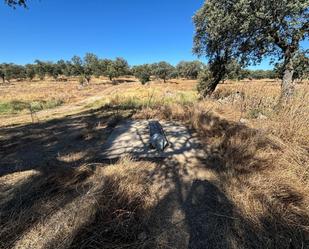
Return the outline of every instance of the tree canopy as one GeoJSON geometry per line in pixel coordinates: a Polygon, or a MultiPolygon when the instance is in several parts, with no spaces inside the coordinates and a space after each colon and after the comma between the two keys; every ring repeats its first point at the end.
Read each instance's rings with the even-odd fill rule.
{"type": "Polygon", "coordinates": [[[171,79],[171,75],[175,72],[175,68],[170,64],[164,61],[160,61],[162,62],[152,64],[152,72],[155,77],[162,79],[165,83],[170,77],[171,79]]]}
{"type": "Polygon", "coordinates": [[[197,79],[198,75],[201,71],[203,67],[204,66],[202,62],[198,61],[180,61],[176,67],[178,74],[181,77],[191,79],[197,79]]]}
{"type": "Polygon", "coordinates": [[[4,0],[5,3],[12,7],[19,6],[17,5],[21,6],[26,7],[26,4],[27,0],[4,0]]]}
{"type": "MultiPolygon", "coordinates": [[[[111,81],[115,78],[128,75],[134,75],[143,84],[149,82],[152,76],[164,80],[172,79],[180,77],[190,79],[195,79],[197,75],[199,79],[204,81],[198,89],[204,96],[210,87],[209,82],[216,80],[223,79],[240,80],[246,78],[259,79],[280,77],[283,72],[282,62],[278,64],[275,70],[253,70],[243,69],[237,61],[233,60],[226,64],[216,61],[208,65],[205,65],[198,61],[182,61],[175,67],[166,62],[138,65],[131,67],[125,59],[119,57],[115,59],[102,59],[92,53],[86,53],[84,57],[77,56],[73,56],[71,60],[58,60],[57,62],[37,60],[32,64],[22,65],[18,65],[11,63],[4,63],[0,64],[0,78],[2,83],[9,83],[13,80],[18,80],[29,79],[30,81],[36,78],[43,80],[47,77],[51,77],[56,81],[67,81],[69,77],[78,77],[80,84],[89,83],[93,77],[98,77],[103,76],[108,77],[111,81]],[[213,72],[223,73],[216,76],[213,72]]],[[[309,58],[304,54],[300,54],[294,57],[295,71],[294,75],[295,79],[309,78],[309,58]]]]}
{"type": "MultiPolygon", "coordinates": [[[[309,26],[309,0],[262,0],[258,1],[254,0],[207,0],[203,6],[194,16],[194,20],[196,31],[194,39],[194,47],[193,51],[200,56],[205,55],[210,58],[210,63],[217,63],[218,60],[223,64],[219,69],[225,71],[224,64],[227,64],[229,60],[233,59],[244,65],[259,63],[265,56],[269,56],[276,60],[283,60],[284,70],[282,85],[282,96],[287,97],[291,95],[293,91],[292,79],[294,74],[293,57],[301,50],[300,41],[308,38],[309,26]]],[[[214,72],[213,75],[219,79],[222,73],[214,72]]],[[[212,81],[213,84],[218,84],[218,81],[212,81]]]]}
{"type": "Polygon", "coordinates": [[[143,65],[133,66],[132,68],[132,72],[135,77],[143,84],[144,84],[150,81],[151,73],[151,66],[149,64],[145,64],[143,65]]]}

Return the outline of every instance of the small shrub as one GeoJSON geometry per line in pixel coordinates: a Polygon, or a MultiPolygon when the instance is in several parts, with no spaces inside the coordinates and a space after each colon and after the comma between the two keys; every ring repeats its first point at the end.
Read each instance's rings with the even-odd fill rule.
{"type": "Polygon", "coordinates": [[[35,112],[40,111],[46,109],[51,109],[61,105],[64,103],[64,99],[52,99],[45,101],[39,100],[30,102],[18,101],[4,102],[0,103],[0,115],[3,114],[16,114],[26,110],[28,111],[35,112]]]}
{"type": "Polygon", "coordinates": [[[145,84],[150,81],[150,75],[146,73],[142,73],[138,78],[141,82],[143,84],[145,84]]]}
{"type": "Polygon", "coordinates": [[[19,101],[13,100],[15,101],[8,102],[4,102],[0,103],[0,114],[14,114],[22,111],[28,108],[29,108],[29,104],[25,102],[21,101],[19,101]]]}
{"type": "Polygon", "coordinates": [[[258,118],[261,114],[265,115],[263,113],[263,109],[253,108],[254,109],[250,109],[247,113],[247,117],[251,119],[255,119],[258,118]]]}

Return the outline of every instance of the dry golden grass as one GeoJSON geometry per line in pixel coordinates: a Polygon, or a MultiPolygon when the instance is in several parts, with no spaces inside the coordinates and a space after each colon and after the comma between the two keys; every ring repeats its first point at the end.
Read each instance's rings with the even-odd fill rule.
{"type": "Polygon", "coordinates": [[[26,108],[22,111],[18,111],[17,113],[1,115],[1,109],[0,112],[0,126],[19,124],[23,124],[32,122],[45,121],[56,118],[61,118],[66,115],[75,114],[86,110],[99,108],[109,103],[114,104],[120,104],[124,101],[129,108],[152,104],[170,103],[175,100],[179,103],[185,103],[194,101],[198,98],[195,89],[196,81],[173,80],[167,83],[156,81],[144,86],[133,78],[123,78],[118,79],[113,83],[104,78],[96,79],[95,77],[88,86],[81,87],[77,80],[73,79],[67,82],[56,82],[51,80],[35,82],[14,82],[10,85],[0,85],[0,109],[2,104],[11,103],[15,101],[20,102],[27,103],[43,101],[61,101],[61,106],[36,112],[31,117],[29,108],[26,108]]]}
{"type": "Polygon", "coordinates": [[[71,79],[67,82],[55,81],[51,79],[47,79],[43,81],[36,80],[31,82],[29,81],[25,81],[13,82],[9,84],[0,84],[0,93],[1,101],[11,101],[16,100],[21,101],[25,101],[44,100],[52,98],[59,98],[64,99],[66,103],[77,101],[96,92],[106,88],[106,85],[111,84],[105,79],[97,79],[95,77],[91,83],[91,87],[86,86],[82,88],[76,79],[71,79]]]}
{"type": "Polygon", "coordinates": [[[24,172],[21,179],[21,174],[0,178],[2,194],[8,197],[1,202],[0,237],[0,248],[108,248],[124,248],[129,246],[133,249],[136,244],[144,244],[142,240],[138,242],[138,236],[142,231],[142,227],[147,217],[147,211],[153,204],[155,200],[150,194],[147,187],[147,181],[150,171],[154,169],[154,164],[143,162],[135,162],[128,158],[124,158],[115,165],[108,166],[100,164],[91,164],[82,166],[76,169],[56,167],[44,170],[24,172]],[[12,185],[12,181],[18,181],[17,185],[12,185]]]}
{"type": "Polygon", "coordinates": [[[162,106],[158,109],[147,108],[136,114],[136,118],[152,118],[159,117],[163,119],[181,120],[198,132],[204,144],[205,151],[204,166],[215,174],[218,179],[212,183],[224,194],[225,202],[231,205],[230,209],[222,210],[220,214],[227,217],[232,216],[232,222],[227,218],[223,223],[216,226],[211,226],[214,232],[208,240],[210,248],[306,248],[309,244],[309,139],[309,129],[308,125],[309,109],[308,86],[304,85],[299,87],[295,96],[289,104],[283,107],[278,107],[275,101],[279,88],[278,84],[262,86],[266,91],[260,91],[261,84],[252,85],[244,87],[240,84],[220,85],[217,98],[221,98],[223,92],[230,92],[222,96],[227,97],[239,92],[245,93],[240,99],[230,99],[225,103],[214,100],[206,100],[192,106],[182,106],[178,104],[162,106]],[[261,112],[267,110],[267,119],[253,119],[246,115],[256,107],[256,98],[261,112]],[[220,240],[222,232],[228,237],[228,242],[221,244],[220,240]],[[245,115],[247,126],[238,121],[245,115]]]}
{"type": "Polygon", "coordinates": [[[181,91],[195,91],[195,81],[172,80],[167,83],[159,82],[153,82],[149,84],[152,85],[155,83],[153,87],[145,86],[141,85],[135,78],[120,78],[116,80],[114,84],[105,78],[93,78],[88,86],[81,87],[77,79],[71,79],[66,82],[60,82],[49,79],[42,81],[33,81],[31,82],[27,81],[13,82],[10,84],[0,84],[0,95],[1,101],[14,101],[12,100],[25,101],[44,100],[52,98],[59,99],[63,99],[67,103],[76,102],[83,99],[88,96],[96,95],[100,91],[104,90],[108,87],[113,86],[109,94],[119,95],[128,97],[132,97],[137,95],[138,93],[140,97],[148,97],[150,89],[156,93],[161,91],[163,87],[165,95],[174,94],[174,90],[181,91]],[[125,85],[125,91],[123,91],[123,85],[125,85]],[[132,84],[122,84],[128,82],[132,84]],[[120,88],[122,92],[119,92],[120,88]]]}
{"type": "MultiPolygon", "coordinates": [[[[5,148],[14,154],[14,147],[22,152],[23,148],[18,142],[11,142],[14,137],[27,146],[42,146],[42,154],[48,153],[55,143],[60,146],[67,140],[70,153],[61,153],[66,147],[39,167],[4,175],[0,179],[0,248],[175,248],[309,248],[309,107],[308,82],[297,86],[296,95],[289,104],[278,108],[277,103],[281,83],[273,81],[228,82],[219,86],[212,99],[197,101],[195,90],[196,82],[178,80],[167,83],[155,82],[143,86],[136,82],[114,85],[102,83],[99,79],[91,86],[76,91],[78,85],[62,86],[58,89],[48,85],[46,92],[50,91],[55,93],[77,91],[77,99],[96,96],[90,101],[83,102],[85,113],[65,119],[66,111],[60,114],[57,123],[50,122],[40,129],[53,129],[55,140],[47,140],[43,131],[36,144],[32,133],[39,132],[37,124],[27,125],[20,132],[17,127],[7,127],[3,133],[2,144],[9,141],[5,148]],[[96,164],[96,151],[71,147],[68,143],[102,146],[94,137],[104,138],[119,121],[118,116],[124,109],[135,113],[133,118],[155,118],[181,121],[198,133],[205,152],[196,165],[178,164],[172,161],[160,162],[134,161],[126,157],[113,165],[96,164]],[[62,123],[65,127],[51,128],[62,123]],[[88,165],[72,168],[82,164],[87,161],[88,165]],[[73,134],[79,131],[83,134],[73,134]],[[103,117],[108,112],[109,116],[103,117]]],[[[23,96],[32,100],[38,96],[23,96]]],[[[8,90],[13,97],[13,89],[8,90]]]]}

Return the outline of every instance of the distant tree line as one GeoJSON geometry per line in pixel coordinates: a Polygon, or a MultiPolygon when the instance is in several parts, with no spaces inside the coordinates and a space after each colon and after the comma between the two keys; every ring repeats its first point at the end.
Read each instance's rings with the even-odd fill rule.
{"type": "Polygon", "coordinates": [[[90,82],[92,77],[105,76],[112,80],[117,77],[130,74],[130,69],[126,60],[122,58],[116,58],[115,60],[105,59],[100,59],[95,55],[91,53],[87,53],[83,58],[75,56],[70,60],[66,61],[64,60],[60,60],[55,63],[36,60],[34,64],[28,64],[23,66],[10,63],[11,64],[4,63],[0,65],[0,75],[3,83],[7,82],[9,83],[12,79],[19,80],[23,80],[27,79],[31,81],[36,77],[43,81],[48,76],[57,80],[61,77],[79,77],[80,83],[87,84],[90,82]]]}
{"type": "MultiPolygon", "coordinates": [[[[11,80],[32,80],[36,78],[43,80],[47,77],[52,77],[54,80],[63,81],[70,77],[78,77],[80,84],[89,84],[92,78],[101,76],[108,77],[111,81],[118,77],[132,75],[139,79],[143,85],[148,82],[153,78],[159,79],[165,82],[170,79],[175,78],[182,78],[194,80],[198,78],[205,78],[210,73],[212,64],[208,65],[198,61],[181,61],[175,66],[163,61],[151,64],[146,64],[130,67],[128,63],[125,59],[119,57],[113,60],[109,59],[102,59],[92,53],[88,53],[82,58],[76,55],[70,60],[60,60],[56,62],[52,62],[37,60],[32,64],[22,65],[11,64],[6,63],[0,64],[0,77],[3,83],[10,83],[11,80]]],[[[226,67],[225,75],[222,80],[231,79],[231,80],[252,79],[262,79],[266,78],[273,79],[282,77],[283,70],[281,64],[277,64],[274,70],[253,70],[243,69],[237,61],[231,61],[226,67]]],[[[301,79],[308,77],[309,63],[304,57],[299,57],[299,63],[294,76],[301,79]]]]}

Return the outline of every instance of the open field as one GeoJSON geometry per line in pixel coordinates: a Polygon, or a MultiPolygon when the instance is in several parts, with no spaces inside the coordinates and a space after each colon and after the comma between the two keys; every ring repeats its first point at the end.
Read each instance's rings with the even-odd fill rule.
{"type": "Polygon", "coordinates": [[[276,105],[280,91],[280,82],[273,80],[241,81],[229,81],[219,86],[212,99],[198,100],[195,80],[171,80],[166,83],[154,81],[142,86],[135,78],[125,78],[115,85],[102,77],[81,88],[77,81],[61,82],[48,81],[40,82],[15,82],[11,85],[0,85],[0,106],[8,106],[16,100],[29,104],[41,101],[62,100],[57,104],[34,110],[24,108],[0,112],[0,248],[218,248],[309,248],[309,81],[298,85],[294,99],[283,108],[276,105]],[[147,119],[151,118],[180,121],[199,137],[205,154],[202,158],[171,158],[163,160],[135,160],[129,157],[125,157],[116,162],[102,161],[99,156],[102,146],[118,122],[127,119],[147,119]]]}

